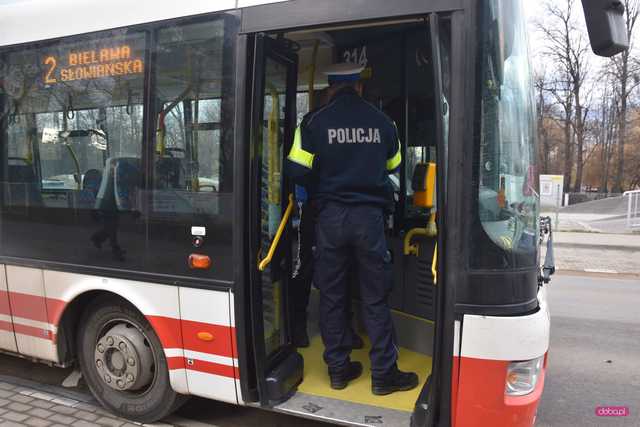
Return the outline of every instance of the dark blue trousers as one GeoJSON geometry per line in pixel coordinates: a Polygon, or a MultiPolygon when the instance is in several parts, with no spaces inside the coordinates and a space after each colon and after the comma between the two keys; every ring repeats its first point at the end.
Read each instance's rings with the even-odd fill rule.
{"type": "Polygon", "coordinates": [[[330,368],[339,369],[349,362],[351,349],[350,327],[347,312],[350,262],[353,262],[359,284],[365,328],[372,344],[370,354],[373,376],[384,375],[396,365],[397,355],[390,309],[388,304],[391,282],[385,279],[385,264],[388,254],[384,231],[384,217],[382,208],[366,205],[349,205],[332,202],[318,204],[316,231],[316,242],[314,282],[320,291],[320,330],[325,347],[324,360],[330,368]]]}

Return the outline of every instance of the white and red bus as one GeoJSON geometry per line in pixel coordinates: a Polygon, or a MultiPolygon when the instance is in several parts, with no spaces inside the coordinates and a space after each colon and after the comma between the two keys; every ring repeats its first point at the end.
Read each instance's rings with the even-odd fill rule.
{"type": "MultiPolygon", "coordinates": [[[[328,0],[112,1],[31,0],[0,5],[0,347],[1,351],[61,366],[78,365],[92,394],[110,411],[136,421],[151,422],[167,416],[192,395],[351,425],[532,426],[542,392],[549,348],[549,314],[539,273],[539,236],[533,104],[525,22],[520,0],[328,0]],[[368,374],[341,391],[329,389],[317,327],[310,321],[311,347],[297,350],[291,343],[292,276],[296,261],[295,210],[281,166],[295,126],[326,82],[318,71],[336,60],[365,64],[365,98],[396,120],[404,158],[395,182],[396,208],[386,230],[393,257],[388,273],[394,284],[390,296],[402,368],[419,372],[421,385],[417,390],[386,396],[372,396],[368,374]],[[437,166],[436,201],[427,203],[419,172],[428,162],[437,166]]],[[[309,313],[314,318],[318,299],[312,294],[309,313]]],[[[367,363],[366,349],[351,356],[367,363]]],[[[617,50],[615,39],[601,49],[617,50]]]]}

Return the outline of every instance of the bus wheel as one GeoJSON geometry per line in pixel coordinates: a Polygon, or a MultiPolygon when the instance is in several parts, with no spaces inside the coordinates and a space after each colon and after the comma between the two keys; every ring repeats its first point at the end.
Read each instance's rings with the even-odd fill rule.
{"type": "Polygon", "coordinates": [[[110,300],[96,306],[91,304],[83,316],[78,333],[78,359],[84,377],[95,398],[105,407],[121,417],[144,423],[151,423],[166,417],[186,401],[186,397],[175,392],[171,387],[166,359],[160,342],[147,320],[136,310],[128,304],[117,300],[110,300]]]}

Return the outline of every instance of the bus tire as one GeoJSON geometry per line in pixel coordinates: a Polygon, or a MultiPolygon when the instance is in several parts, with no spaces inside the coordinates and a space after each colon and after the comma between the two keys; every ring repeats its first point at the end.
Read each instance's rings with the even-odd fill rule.
{"type": "Polygon", "coordinates": [[[78,332],[78,361],[86,382],[93,395],[103,406],[119,416],[142,423],[152,423],[164,418],[176,410],[187,400],[187,396],[179,394],[171,388],[167,361],[160,341],[146,318],[128,303],[115,299],[100,301],[92,301],[83,315],[78,332]]]}

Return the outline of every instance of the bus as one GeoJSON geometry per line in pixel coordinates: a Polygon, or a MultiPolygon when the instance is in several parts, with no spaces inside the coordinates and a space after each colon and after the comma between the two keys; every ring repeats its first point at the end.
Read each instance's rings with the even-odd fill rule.
{"type": "MultiPolygon", "coordinates": [[[[539,226],[534,109],[522,0],[333,0],[107,1],[6,1],[0,9],[0,349],[6,353],[59,366],[78,366],[90,391],[103,406],[119,416],[146,423],[162,419],[180,407],[190,395],[348,425],[421,426],[533,426],[544,384],[549,346],[550,319],[539,267],[539,226]],[[374,397],[367,374],[342,391],[330,389],[316,319],[318,297],[311,293],[308,349],[292,346],[293,275],[297,260],[297,207],[282,166],[296,126],[327,84],[322,68],[339,61],[363,65],[364,97],[397,123],[404,158],[398,174],[393,176],[395,210],[388,217],[386,233],[392,256],[387,268],[400,368],[420,373],[417,390],[374,397]]],[[[602,54],[611,55],[625,47],[619,33],[608,27],[623,15],[620,10],[592,1],[590,37],[602,54]]],[[[360,328],[357,289],[353,289],[354,327],[360,328]]],[[[353,351],[352,357],[368,366],[367,349],[353,351]]]]}

